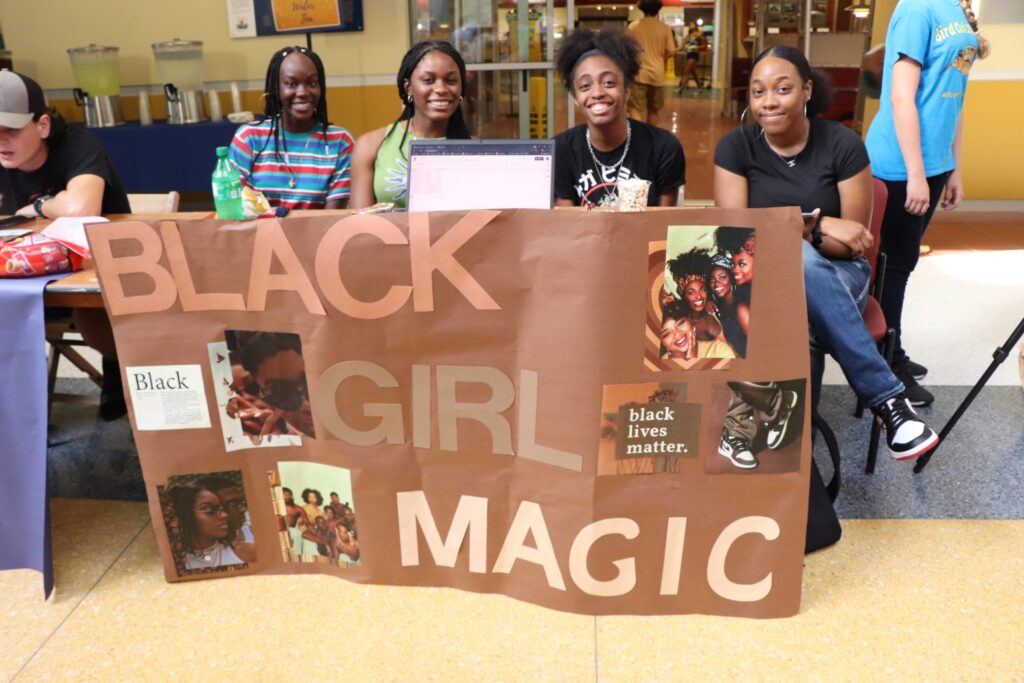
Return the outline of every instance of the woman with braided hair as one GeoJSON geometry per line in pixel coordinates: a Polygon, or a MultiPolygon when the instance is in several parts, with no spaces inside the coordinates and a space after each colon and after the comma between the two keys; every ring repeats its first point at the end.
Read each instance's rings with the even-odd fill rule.
{"type": "Polygon", "coordinates": [[[466,65],[460,53],[449,43],[441,41],[423,41],[410,48],[403,58],[397,74],[397,91],[403,107],[397,121],[360,137],[355,149],[353,163],[352,208],[362,209],[379,202],[391,203],[400,210],[407,206],[408,159],[411,139],[471,139],[461,107],[466,80],[466,65]]]}
{"type": "Polygon", "coordinates": [[[264,95],[265,110],[261,120],[243,126],[235,133],[228,156],[239,171],[243,184],[263,193],[272,206],[290,209],[338,209],[347,207],[350,190],[349,170],[354,140],[348,130],[329,124],[325,94],[325,72],[321,59],[313,51],[300,47],[287,47],[274,53],[267,70],[264,95]]]}
{"type": "Polygon", "coordinates": [[[607,29],[596,33],[581,27],[567,36],[556,57],[556,68],[586,122],[556,136],[554,195],[558,206],[579,206],[612,205],[616,202],[618,182],[636,177],[651,182],[647,202],[648,206],[676,206],[685,182],[685,160],[681,144],[673,133],[627,117],[627,107],[630,91],[639,72],[639,45],[626,33],[607,29]]]}
{"type": "Polygon", "coordinates": [[[901,343],[901,320],[907,282],[918,261],[922,237],[940,200],[944,211],[958,208],[964,194],[960,168],[962,144],[962,112],[969,71],[975,59],[988,57],[989,43],[980,36],[970,0],[901,0],[894,10],[886,36],[880,108],[865,139],[874,176],[883,180],[889,191],[881,231],[881,248],[888,256],[881,303],[887,323],[897,331],[893,365],[913,405],[929,405],[935,397],[916,382],[928,372],[925,367],[910,360],[901,343]]]}

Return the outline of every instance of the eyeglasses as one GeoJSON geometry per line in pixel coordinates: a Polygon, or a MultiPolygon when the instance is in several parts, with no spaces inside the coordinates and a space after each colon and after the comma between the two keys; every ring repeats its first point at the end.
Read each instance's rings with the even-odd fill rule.
{"type": "Polygon", "coordinates": [[[282,386],[275,391],[261,394],[261,398],[272,407],[286,411],[291,411],[298,410],[309,397],[309,393],[308,386],[305,381],[291,383],[285,382],[274,382],[282,386]]]}
{"type": "Polygon", "coordinates": [[[225,505],[218,505],[202,504],[197,509],[198,513],[209,516],[215,516],[221,513],[227,514],[228,510],[225,505]]]}
{"type": "Polygon", "coordinates": [[[224,509],[225,511],[230,512],[237,510],[247,510],[247,502],[243,499],[238,500],[228,501],[222,502],[220,507],[224,509]]]}

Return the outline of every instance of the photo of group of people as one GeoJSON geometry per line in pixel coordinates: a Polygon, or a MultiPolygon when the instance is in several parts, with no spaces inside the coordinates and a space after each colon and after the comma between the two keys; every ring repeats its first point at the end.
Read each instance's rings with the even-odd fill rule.
{"type": "Polygon", "coordinates": [[[256,550],[241,471],[234,470],[221,472],[169,476],[167,485],[157,487],[163,517],[171,550],[178,576],[246,568],[248,563],[256,560],[256,550]]]}
{"type": "Polygon", "coordinates": [[[338,565],[342,563],[359,564],[361,557],[351,483],[351,472],[347,469],[313,462],[279,462],[277,470],[267,472],[278,520],[283,560],[287,562],[317,562],[338,565]]]}
{"type": "Polygon", "coordinates": [[[241,330],[226,330],[225,341],[208,344],[208,350],[226,451],[255,447],[300,446],[303,438],[316,439],[300,337],[293,333],[241,330]]]}
{"type": "Polygon", "coordinates": [[[648,352],[647,365],[653,369],[707,369],[727,367],[722,361],[746,357],[751,311],[750,307],[756,239],[753,228],[694,226],[671,226],[663,249],[651,248],[650,309],[648,313],[648,339],[656,343],[657,353],[648,352]]]}
{"type": "Polygon", "coordinates": [[[708,473],[734,473],[744,472],[773,474],[799,471],[806,387],[805,379],[797,380],[759,382],[731,381],[714,388],[711,407],[712,425],[716,425],[712,443],[716,445],[707,456],[706,464],[708,473]]]}

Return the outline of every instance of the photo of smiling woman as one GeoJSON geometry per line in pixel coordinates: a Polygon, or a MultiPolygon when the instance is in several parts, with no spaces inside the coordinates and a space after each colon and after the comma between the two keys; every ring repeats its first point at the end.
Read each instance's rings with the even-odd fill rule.
{"type": "Polygon", "coordinates": [[[648,206],[676,206],[685,182],[685,160],[681,144],[672,133],[626,116],[630,90],[639,71],[639,48],[635,40],[620,31],[606,30],[596,33],[586,28],[578,28],[566,38],[556,57],[556,67],[585,122],[556,136],[555,171],[555,202],[557,206],[612,206],[617,200],[616,186],[619,181],[636,178],[651,182],[647,202],[648,206]]]}
{"type": "Polygon", "coordinates": [[[267,70],[264,95],[265,109],[262,118],[254,123],[241,126],[235,134],[230,145],[229,158],[240,173],[242,184],[263,193],[272,206],[290,209],[346,209],[350,192],[350,165],[354,139],[348,130],[330,124],[327,111],[324,65],[317,54],[303,47],[287,47],[274,53],[267,70]]]}
{"type": "Polygon", "coordinates": [[[652,369],[677,369],[680,360],[687,369],[706,369],[712,367],[728,367],[720,361],[746,357],[750,312],[750,294],[753,276],[753,256],[754,232],[751,228],[701,226],[669,226],[665,243],[652,243],[649,302],[647,339],[657,339],[658,348],[645,350],[652,369]],[[716,359],[717,364],[695,363],[699,359],[716,359]]]}
{"type": "Polygon", "coordinates": [[[404,209],[407,204],[408,161],[411,141],[429,139],[471,139],[461,107],[466,79],[466,67],[462,56],[451,44],[441,41],[425,41],[415,44],[403,57],[397,76],[397,89],[403,108],[397,120],[391,124],[362,135],[356,145],[353,159],[352,208],[361,209],[380,203],[392,203],[396,209],[404,209]]]}
{"type": "Polygon", "coordinates": [[[244,506],[245,500],[241,472],[237,470],[212,474],[179,475],[170,477],[167,486],[158,488],[172,554],[179,575],[244,567],[248,561],[256,560],[253,543],[242,540],[231,524],[231,512],[239,503],[244,506]],[[216,492],[210,482],[215,481],[226,482],[239,499],[229,506],[222,497],[224,491],[216,492]]]}
{"type": "MultiPolygon", "coordinates": [[[[234,417],[242,421],[245,433],[258,437],[279,434],[297,435],[316,439],[300,337],[293,333],[238,330],[226,330],[225,337],[234,375],[239,377],[237,384],[241,387],[235,397],[234,417]]],[[[232,406],[228,405],[228,414],[232,415],[232,406]]]]}
{"type": "MultiPolygon", "coordinates": [[[[723,326],[717,312],[717,306],[710,298],[709,277],[712,267],[711,255],[705,250],[695,248],[678,255],[668,261],[667,265],[671,279],[675,284],[676,298],[663,309],[663,335],[675,312],[684,310],[693,329],[692,335],[696,345],[695,354],[688,357],[707,358],[735,358],[736,354],[725,338],[723,326]]],[[[667,348],[669,357],[677,357],[667,348]]]]}

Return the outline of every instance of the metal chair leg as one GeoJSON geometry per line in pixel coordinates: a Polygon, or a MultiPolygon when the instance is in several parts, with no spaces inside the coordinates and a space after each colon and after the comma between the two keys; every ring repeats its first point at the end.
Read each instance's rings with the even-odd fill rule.
{"type": "MultiPolygon", "coordinates": [[[[874,473],[882,426],[880,417],[873,416],[869,445],[865,470],[866,475],[874,473]]],[[[894,353],[895,333],[895,329],[889,328],[882,343],[882,354],[887,364],[891,367],[894,353]]]]}

